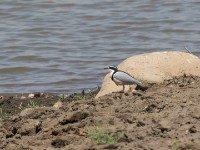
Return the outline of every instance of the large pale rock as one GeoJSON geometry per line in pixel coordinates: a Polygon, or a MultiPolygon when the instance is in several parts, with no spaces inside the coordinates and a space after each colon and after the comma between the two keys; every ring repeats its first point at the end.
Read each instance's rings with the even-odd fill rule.
{"type": "MultiPolygon", "coordinates": [[[[156,52],[143,54],[131,57],[125,60],[121,63],[120,63],[118,67],[119,69],[129,73],[129,74],[133,76],[137,79],[143,81],[141,82],[156,83],[161,83],[165,80],[171,79],[173,77],[181,76],[185,74],[188,75],[199,76],[200,78],[200,59],[196,56],[192,54],[184,52],[170,51],[166,52],[156,52]]],[[[101,89],[97,95],[96,98],[97,98],[110,93],[115,92],[122,90],[122,86],[116,86],[114,82],[110,78],[109,74],[107,74],[104,79],[101,89]]],[[[128,90],[130,86],[126,86],[125,90],[128,90]]]]}

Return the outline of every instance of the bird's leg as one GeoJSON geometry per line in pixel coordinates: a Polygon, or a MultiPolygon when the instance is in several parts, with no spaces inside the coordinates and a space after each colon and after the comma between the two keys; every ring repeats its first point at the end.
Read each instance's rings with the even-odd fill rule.
{"type": "Polygon", "coordinates": [[[123,85],[123,94],[125,91],[125,85],[123,85]]]}
{"type": "MultiPolygon", "coordinates": [[[[124,88],[123,86],[123,90],[117,91],[115,92],[111,92],[114,93],[123,93],[124,92],[124,88]]],[[[115,83],[118,87],[119,85],[120,84],[115,83]]]]}
{"type": "Polygon", "coordinates": [[[124,93],[125,89],[125,86],[123,84],[123,90],[121,90],[117,93],[124,93]]]}

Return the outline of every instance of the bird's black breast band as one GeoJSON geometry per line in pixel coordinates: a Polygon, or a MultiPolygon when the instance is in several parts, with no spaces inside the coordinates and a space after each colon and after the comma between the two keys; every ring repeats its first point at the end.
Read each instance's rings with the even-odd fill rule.
{"type": "Polygon", "coordinates": [[[118,71],[114,71],[111,78],[112,80],[113,82],[114,80],[114,76],[113,78],[114,74],[118,71]]]}

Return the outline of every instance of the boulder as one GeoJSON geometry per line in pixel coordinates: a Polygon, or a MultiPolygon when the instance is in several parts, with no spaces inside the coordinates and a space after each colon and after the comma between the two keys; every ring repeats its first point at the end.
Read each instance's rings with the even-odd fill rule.
{"type": "MultiPolygon", "coordinates": [[[[167,80],[171,79],[175,77],[186,75],[200,76],[200,59],[196,56],[190,53],[185,52],[171,51],[168,51],[164,52],[155,52],[138,55],[128,58],[118,65],[118,68],[128,73],[137,79],[143,82],[152,83],[161,83],[165,80],[167,80]]],[[[117,86],[111,79],[108,73],[104,78],[102,86],[99,92],[96,97],[97,98],[110,93],[115,92],[122,90],[122,86],[117,86]]],[[[125,91],[129,90],[130,87],[127,85],[125,89],[125,91]]]]}

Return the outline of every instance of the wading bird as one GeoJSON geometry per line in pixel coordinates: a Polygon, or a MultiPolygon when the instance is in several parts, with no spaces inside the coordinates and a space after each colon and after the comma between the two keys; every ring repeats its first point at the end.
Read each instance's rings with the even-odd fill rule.
{"type": "Polygon", "coordinates": [[[119,70],[118,69],[116,66],[110,65],[112,66],[107,67],[109,68],[103,68],[105,69],[109,69],[111,74],[111,78],[113,82],[114,81],[116,85],[123,85],[123,93],[125,89],[125,85],[131,85],[135,84],[141,88],[142,90],[143,86],[142,82],[141,82],[133,77],[127,73],[123,71],[119,70]]]}

